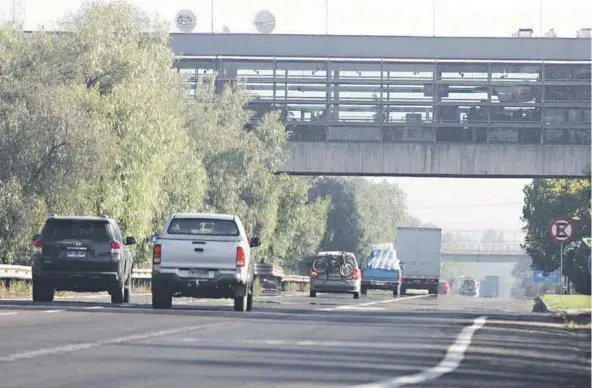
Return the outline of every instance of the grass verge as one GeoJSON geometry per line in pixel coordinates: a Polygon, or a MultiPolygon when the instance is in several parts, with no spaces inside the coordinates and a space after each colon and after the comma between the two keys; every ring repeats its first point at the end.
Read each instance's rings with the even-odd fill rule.
{"type": "Polygon", "coordinates": [[[25,282],[21,281],[12,281],[10,287],[6,288],[3,282],[0,285],[0,299],[5,298],[19,297],[26,296],[30,296],[32,292],[31,285],[25,282]]]}
{"type": "Polygon", "coordinates": [[[592,297],[588,295],[560,295],[549,294],[541,296],[541,298],[547,305],[549,309],[554,310],[592,309],[592,297]]]}

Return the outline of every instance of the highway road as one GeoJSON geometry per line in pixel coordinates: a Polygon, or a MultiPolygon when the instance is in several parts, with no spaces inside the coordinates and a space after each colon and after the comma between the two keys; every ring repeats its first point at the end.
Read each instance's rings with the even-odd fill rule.
{"type": "Polygon", "coordinates": [[[34,304],[26,300],[0,300],[0,387],[22,387],[168,387],[332,387],[365,386],[370,388],[397,387],[412,383],[422,387],[590,387],[589,329],[582,332],[563,328],[546,315],[531,313],[532,301],[504,301],[420,295],[396,298],[387,293],[375,292],[357,300],[345,295],[320,295],[315,299],[302,294],[257,297],[253,312],[236,313],[228,300],[176,300],[172,310],[154,311],[149,304],[149,294],[134,295],[132,305],[112,306],[105,295],[60,299],[52,303],[34,304]]]}

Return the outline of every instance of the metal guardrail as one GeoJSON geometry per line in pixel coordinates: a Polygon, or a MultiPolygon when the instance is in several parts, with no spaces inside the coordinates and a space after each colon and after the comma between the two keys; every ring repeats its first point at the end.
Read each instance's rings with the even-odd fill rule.
{"type": "MultiPolygon", "coordinates": [[[[5,265],[0,265],[0,279],[30,280],[31,280],[31,266],[5,265]]],[[[134,269],[133,273],[132,275],[133,279],[144,280],[151,279],[152,273],[152,269],[134,269]]]]}
{"type": "Polygon", "coordinates": [[[255,275],[259,276],[263,276],[279,278],[281,283],[309,283],[309,276],[287,275],[285,274],[283,269],[279,266],[270,264],[256,264],[255,269],[255,275]]]}
{"type": "Polygon", "coordinates": [[[284,283],[309,283],[311,279],[307,276],[292,275],[288,275],[283,277],[282,276],[281,281],[284,283]]]}
{"type": "MultiPolygon", "coordinates": [[[[309,277],[305,276],[289,275],[285,275],[283,269],[278,266],[266,264],[257,264],[255,270],[255,274],[259,276],[264,275],[281,278],[280,282],[309,283],[309,277]]],[[[0,279],[31,280],[31,266],[6,265],[0,265],[0,279]]],[[[150,280],[152,276],[152,269],[134,269],[132,276],[133,280],[150,280]]]]}

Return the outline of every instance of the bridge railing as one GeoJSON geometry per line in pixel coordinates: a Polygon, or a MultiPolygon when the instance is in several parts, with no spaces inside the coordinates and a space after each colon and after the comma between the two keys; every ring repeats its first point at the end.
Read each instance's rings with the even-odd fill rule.
{"type": "Polygon", "coordinates": [[[441,246],[441,251],[444,253],[476,254],[494,254],[517,255],[526,255],[525,250],[520,245],[520,243],[474,243],[466,242],[468,243],[451,242],[453,243],[443,242],[441,246]]]}

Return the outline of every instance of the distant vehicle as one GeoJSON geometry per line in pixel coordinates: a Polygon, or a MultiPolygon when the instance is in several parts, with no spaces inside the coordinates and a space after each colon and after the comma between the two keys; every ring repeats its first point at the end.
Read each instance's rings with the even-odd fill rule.
{"type": "Polygon", "coordinates": [[[459,294],[463,296],[471,296],[478,297],[479,295],[479,282],[473,277],[468,277],[468,276],[463,279],[459,289],[459,294]]]}
{"type": "Polygon", "coordinates": [[[33,302],[48,302],[53,300],[55,291],[100,292],[106,291],[110,294],[112,304],[129,303],[132,287],[133,256],[128,246],[137,243],[134,237],[123,238],[118,222],[110,217],[51,216],[46,220],[41,233],[33,237],[34,252],[32,270],[33,302]]]}
{"type": "Polygon", "coordinates": [[[448,282],[444,280],[441,280],[438,284],[438,294],[445,295],[446,295],[450,294],[451,290],[450,286],[448,282]]]}
{"type": "Polygon", "coordinates": [[[396,252],[402,268],[403,274],[401,290],[401,295],[405,295],[408,289],[422,289],[427,290],[431,294],[437,294],[440,274],[441,262],[441,237],[442,233],[440,228],[425,228],[399,227],[397,231],[396,252]]]}
{"type": "Polygon", "coordinates": [[[371,250],[367,264],[363,267],[362,274],[362,294],[366,295],[368,290],[392,290],[394,296],[400,296],[402,273],[400,263],[397,257],[395,249],[385,249],[371,250]]]}
{"type": "Polygon", "coordinates": [[[352,293],[354,299],[358,299],[361,291],[361,273],[358,262],[354,254],[349,252],[333,251],[327,251],[325,252],[319,252],[312,265],[312,269],[310,275],[310,297],[316,297],[317,293],[330,293],[343,294],[352,293]]]}
{"type": "Polygon", "coordinates": [[[220,298],[234,299],[234,311],[252,311],[255,260],[250,249],[261,245],[258,237],[248,238],[241,220],[236,215],[208,213],[180,213],[169,216],[162,233],[154,240],[152,276],[152,305],[154,309],[168,309],[172,307],[173,297],[220,298]]]}
{"type": "Polygon", "coordinates": [[[500,292],[499,291],[499,276],[486,276],[482,281],[480,285],[480,296],[487,298],[495,298],[499,297],[500,292]]]}

